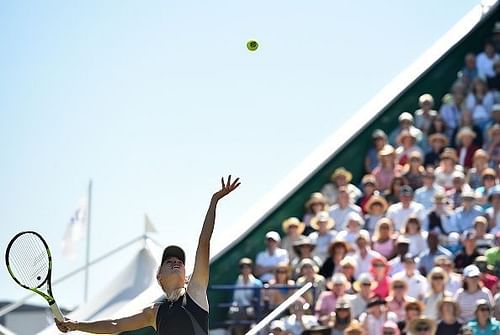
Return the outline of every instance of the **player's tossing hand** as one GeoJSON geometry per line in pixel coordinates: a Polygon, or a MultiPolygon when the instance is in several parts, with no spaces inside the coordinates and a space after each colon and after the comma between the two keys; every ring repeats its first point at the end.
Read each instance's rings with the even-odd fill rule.
{"type": "Polygon", "coordinates": [[[221,189],[215,193],[214,192],[213,199],[217,201],[219,200],[237,188],[241,183],[239,182],[239,178],[236,178],[232,183],[231,180],[231,175],[229,175],[226,183],[222,177],[221,179],[221,189]]]}

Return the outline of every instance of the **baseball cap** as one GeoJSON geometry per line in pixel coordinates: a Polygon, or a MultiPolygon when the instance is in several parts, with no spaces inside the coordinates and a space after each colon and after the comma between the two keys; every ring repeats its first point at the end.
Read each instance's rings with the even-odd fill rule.
{"type": "Polygon", "coordinates": [[[165,248],[163,252],[162,259],[161,263],[163,264],[166,259],[170,257],[176,257],[182,261],[184,264],[185,262],[185,252],[179,246],[171,245],[165,248]]]}
{"type": "Polygon", "coordinates": [[[265,235],[266,239],[271,239],[277,242],[279,242],[281,241],[281,237],[280,236],[276,231],[270,231],[265,235]]]}
{"type": "Polygon", "coordinates": [[[404,112],[400,114],[398,118],[399,122],[404,121],[409,121],[413,122],[414,120],[413,116],[409,113],[408,112],[404,112]]]}
{"type": "Polygon", "coordinates": [[[413,190],[410,186],[406,185],[403,185],[400,190],[400,194],[402,195],[411,196],[413,195],[413,190]]]}
{"type": "Polygon", "coordinates": [[[285,324],[282,320],[275,320],[271,322],[270,327],[271,330],[280,329],[282,331],[286,331],[285,324]]]}
{"type": "Polygon", "coordinates": [[[480,271],[478,267],[477,266],[472,264],[473,265],[468,265],[468,266],[464,268],[463,273],[464,277],[468,278],[472,277],[476,277],[480,275],[480,271]]]}

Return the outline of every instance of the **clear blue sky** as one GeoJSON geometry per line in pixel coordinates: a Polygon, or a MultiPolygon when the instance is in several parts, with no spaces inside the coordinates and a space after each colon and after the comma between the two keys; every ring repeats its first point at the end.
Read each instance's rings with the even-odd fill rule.
{"type": "MultiPolygon", "coordinates": [[[[96,257],[143,232],[143,215],[146,211],[161,232],[155,238],[165,244],[180,243],[192,254],[210,194],[218,187],[220,176],[232,173],[242,177],[242,187],[221,205],[215,235],[220,237],[225,227],[234,223],[310,152],[404,68],[410,64],[478,2],[470,0],[370,1],[141,1],[5,1],[0,3],[0,114],[0,144],[2,155],[0,170],[0,247],[4,250],[10,238],[19,230],[34,229],[44,234],[52,247],[55,260],[54,278],[59,277],[84,264],[84,244],[80,244],[80,258],[73,264],[62,258],[60,244],[67,223],[91,177],[94,183],[91,256],[96,257]],[[258,39],[261,48],[255,53],[247,52],[245,45],[248,38],[258,39]]],[[[91,270],[90,295],[96,294],[114,269],[121,269],[140,244],[91,270]]],[[[71,308],[82,302],[83,275],[71,282],[54,288],[60,304],[71,308]]],[[[13,283],[5,269],[0,272],[0,301],[23,297],[27,293],[13,283]]]]}

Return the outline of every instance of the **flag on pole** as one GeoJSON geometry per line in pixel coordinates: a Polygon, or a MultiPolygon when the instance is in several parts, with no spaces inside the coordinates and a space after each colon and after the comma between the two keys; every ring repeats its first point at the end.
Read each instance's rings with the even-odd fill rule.
{"type": "Polygon", "coordinates": [[[159,232],[157,230],[149,218],[147,214],[145,214],[145,219],[144,223],[145,233],[155,233],[159,232]]]}
{"type": "Polygon", "coordinates": [[[88,221],[88,207],[87,198],[85,195],[80,201],[76,209],[70,219],[65,231],[62,243],[62,250],[63,256],[70,260],[75,260],[77,255],[77,242],[85,238],[88,221]]]}

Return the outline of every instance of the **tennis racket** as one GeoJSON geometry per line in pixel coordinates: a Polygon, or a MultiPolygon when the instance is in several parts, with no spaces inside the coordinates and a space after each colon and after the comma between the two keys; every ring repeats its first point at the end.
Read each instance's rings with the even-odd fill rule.
{"type": "Polygon", "coordinates": [[[53,296],[51,284],[52,260],[50,250],[48,245],[41,235],[33,231],[25,231],[17,234],[13,238],[8,244],[5,257],[7,268],[14,281],[22,287],[32,291],[40,295],[47,301],[52,312],[57,320],[63,322],[64,318],[53,296]]]}

